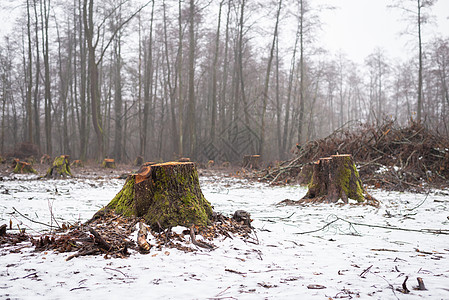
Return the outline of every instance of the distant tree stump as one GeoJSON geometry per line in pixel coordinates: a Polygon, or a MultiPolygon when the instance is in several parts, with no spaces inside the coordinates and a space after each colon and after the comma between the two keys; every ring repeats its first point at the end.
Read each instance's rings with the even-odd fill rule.
{"type": "Polygon", "coordinates": [[[190,158],[184,157],[182,157],[178,159],[178,162],[190,162],[190,158]]]}
{"type": "Polygon", "coordinates": [[[84,167],[84,165],[82,161],[80,160],[75,160],[71,163],[71,167],[84,167]]]}
{"type": "Polygon", "coordinates": [[[53,163],[51,167],[48,170],[45,177],[48,178],[59,178],[72,177],[72,175],[70,167],[69,155],[62,155],[60,156],[55,158],[53,163]]]}
{"type": "Polygon", "coordinates": [[[49,155],[45,154],[41,157],[40,162],[40,164],[45,164],[49,165],[51,162],[51,157],[49,155]]]}
{"type": "Polygon", "coordinates": [[[255,169],[259,169],[261,161],[260,156],[261,155],[244,155],[243,160],[243,168],[255,169]]]}
{"type": "Polygon", "coordinates": [[[18,174],[28,174],[30,173],[37,174],[37,172],[32,166],[32,164],[27,162],[21,161],[19,159],[15,159],[14,161],[15,165],[14,168],[13,173],[18,174]]]}
{"type": "Polygon", "coordinates": [[[146,162],[142,164],[137,172],[137,173],[141,173],[146,171],[148,168],[149,167],[158,163],[154,162],[146,162]]]}
{"type": "Polygon", "coordinates": [[[199,185],[198,174],[193,163],[172,162],[142,166],[138,173],[129,175],[122,190],[116,195],[106,207],[126,217],[136,216],[144,219],[146,223],[154,230],[161,230],[179,225],[189,227],[193,225],[204,226],[208,224],[212,216],[212,208],[210,204],[204,197],[199,185]]]}
{"type": "Polygon", "coordinates": [[[214,167],[215,163],[214,160],[209,160],[206,166],[207,168],[211,168],[214,167]]]}
{"type": "Polygon", "coordinates": [[[134,166],[141,166],[144,162],[144,161],[142,156],[137,156],[134,162],[134,166]]]}
{"type": "Polygon", "coordinates": [[[221,167],[224,168],[229,168],[230,166],[230,162],[226,161],[222,163],[221,167]]]}
{"type": "Polygon", "coordinates": [[[341,199],[342,199],[344,203],[348,203],[348,199],[353,199],[360,203],[365,201],[373,203],[369,204],[375,204],[378,202],[367,193],[364,189],[357,170],[351,155],[346,154],[344,155],[335,155],[325,158],[320,158],[313,166],[312,178],[311,179],[308,186],[308,193],[301,199],[306,202],[321,202],[334,203],[341,199]]]}
{"type": "Polygon", "coordinates": [[[114,159],[111,159],[105,158],[102,163],[102,167],[105,168],[110,168],[114,169],[116,168],[116,164],[114,159]]]}

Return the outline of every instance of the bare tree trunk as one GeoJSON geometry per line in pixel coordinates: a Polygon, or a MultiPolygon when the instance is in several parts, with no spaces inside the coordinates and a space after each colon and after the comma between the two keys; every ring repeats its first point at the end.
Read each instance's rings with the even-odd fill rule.
{"type": "Polygon", "coordinates": [[[194,0],[190,0],[189,9],[189,74],[188,104],[187,129],[188,127],[189,156],[195,158],[196,156],[195,150],[196,142],[196,133],[195,108],[196,104],[195,97],[195,49],[196,45],[195,38],[195,4],[194,0]]]}
{"type": "Polygon", "coordinates": [[[287,91],[287,98],[284,123],[282,139],[281,156],[281,160],[284,160],[286,158],[287,150],[287,143],[289,140],[289,134],[288,134],[290,115],[290,108],[292,95],[293,85],[293,81],[295,72],[297,48],[300,36],[301,30],[301,23],[299,19],[293,52],[291,65],[289,75],[287,91]]]}
{"type": "Polygon", "coordinates": [[[42,30],[42,46],[44,62],[44,85],[45,89],[44,93],[45,103],[45,125],[46,147],[46,151],[48,155],[52,156],[52,134],[51,111],[52,102],[51,95],[50,66],[49,63],[49,50],[48,25],[50,10],[50,0],[41,0],[40,5],[41,18],[42,30]]]}
{"type": "Polygon", "coordinates": [[[221,18],[222,8],[224,1],[221,1],[219,5],[218,21],[216,34],[215,41],[214,57],[212,67],[212,86],[211,101],[212,105],[211,110],[211,118],[210,139],[213,143],[215,140],[216,123],[217,117],[217,78],[216,80],[217,75],[217,71],[218,57],[220,37],[221,18]]]}
{"type": "Polygon", "coordinates": [[[36,59],[35,81],[34,100],[34,119],[35,123],[34,130],[35,128],[34,140],[37,146],[40,147],[40,110],[39,89],[39,84],[40,78],[39,80],[41,70],[40,69],[40,52],[38,38],[38,19],[39,21],[37,10],[37,5],[36,0],[34,0],[34,11],[36,23],[35,27],[36,59]]]}
{"type": "Polygon", "coordinates": [[[305,77],[304,57],[304,5],[303,0],[299,0],[300,8],[300,32],[299,36],[300,42],[300,91],[299,108],[298,131],[298,143],[302,143],[303,133],[304,112],[305,94],[305,82],[304,75],[305,77]]]}
{"type": "MultiPolygon", "coordinates": [[[[62,129],[62,138],[63,142],[62,152],[66,154],[71,155],[71,151],[68,133],[68,110],[67,103],[69,84],[69,77],[73,76],[71,75],[72,57],[72,39],[69,40],[68,51],[68,56],[66,64],[66,71],[64,74],[63,67],[63,60],[61,51],[62,47],[61,40],[58,23],[56,21],[56,28],[58,44],[58,56],[59,64],[58,62],[59,70],[59,99],[62,105],[63,112],[62,113],[62,120],[63,124],[62,129]]],[[[51,156],[51,154],[47,152],[47,154],[51,156]]]]}
{"type": "MultiPolygon", "coordinates": [[[[173,144],[173,151],[179,151],[179,142],[177,130],[178,127],[176,123],[177,118],[175,112],[176,101],[175,100],[175,96],[176,82],[175,84],[175,88],[172,88],[171,81],[171,73],[169,57],[168,49],[169,47],[168,42],[167,29],[167,25],[166,6],[164,0],[163,7],[163,18],[164,26],[163,25],[164,32],[164,51],[167,71],[166,82],[165,86],[169,85],[168,86],[168,91],[170,99],[170,107],[171,121],[173,144]]],[[[178,79],[175,75],[175,81],[178,79]]]]}
{"type": "Polygon", "coordinates": [[[183,126],[184,126],[183,122],[183,118],[184,104],[182,92],[182,73],[183,41],[182,18],[182,8],[181,6],[182,0],[178,0],[178,44],[177,67],[177,76],[178,84],[177,82],[178,90],[178,104],[179,126],[179,143],[178,154],[181,158],[183,155],[184,133],[183,126]]]}
{"type": "Polygon", "coordinates": [[[114,154],[114,157],[117,162],[121,162],[122,158],[122,133],[123,129],[122,126],[123,110],[122,91],[121,68],[121,39],[119,34],[116,39],[114,46],[114,57],[115,61],[114,65],[115,69],[114,76],[114,93],[115,123],[114,146],[113,150],[114,154]]]}
{"type": "Polygon", "coordinates": [[[146,47],[144,58],[145,65],[144,80],[144,98],[143,121],[143,150],[142,154],[143,154],[145,158],[148,154],[147,144],[148,132],[148,120],[150,115],[149,110],[152,104],[153,98],[152,88],[153,84],[153,75],[154,71],[153,62],[153,32],[154,10],[154,5],[155,1],[153,0],[152,3],[152,8],[150,20],[150,33],[148,44],[146,47]]]}
{"type": "Polygon", "coordinates": [[[422,5],[421,0],[417,0],[418,7],[417,11],[418,15],[418,39],[419,57],[418,55],[419,61],[418,79],[417,112],[417,121],[421,123],[422,115],[422,97],[423,75],[423,60],[422,45],[421,24],[422,26],[421,11],[422,5]]]}
{"type": "Polygon", "coordinates": [[[224,42],[225,46],[223,64],[223,71],[222,84],[219,104],[220,106],[220,112],[221,128],[222,132],[227,126],[226,109],[225,111],[226,105],[227,92],[228,86],[227,88],[228,80],[228,67],[229,59],[228,61],[229,41],[229,27],[231,8],[231,1],[228,1],[228,6],[225,35],[225,40],[224,42]]]}
{"type": "MultiPolygon", "coordinates": [[[[87,81],[88,77],[87,70],[87,54],[85,34],[84,22],[83,13],[83,6],[81,2],[82,0],[78,0],[78,19],[79,29],[78,33],[79,45],[80,74],[80,90],[80,94],[79,98],[80,106],[78,117],[80,140],[80,159],[84,161],[87,159],[87,148],[89,137],[89,133],[88,126],[89,122],[88,117],[88,100],[87,96],[88,90],[87,81]]],[[[73,69],[77,69],[76,64],[73,69]]]]}
{"type": "Polygon", "coordinates": [[[87,42],[88,62],[89,81],[92,121],[97,140],[97,158],[100,162],[104,155],[104,150],[102,120],[100,114],[100,98],[98,69],[98,65],[96,61],[95,50],[97,44],[94,40],[93,8],[93,0],[84,0],[83,11],[83,17],[85,36],[87,42]]]}
{"type": "Polygon", "coordinates": [[[265,139],[265,116],[267,108],[268,97],[269,79],[270,79],[272,63],[274,55],[274,51],[278,34],[278,30],[279,18],[282,6],[282,0],[279,0],[278,7],[276,15],[276,21],[273,36],[272,45],[271,45],[266,74],[264,88],[262,97],[263,97],[262,109],[261,132],[261,138],[259,152],[264,160],[265,151],[264,147],[265,139]]]}
{"type": "Polygon", "coordinates": [[[27,24],[28,46],[28,62],[27,73],[28,77],[26,97],[27,119],[28,124],[27,129],[27,139],[29,143],[33,143],[33,127],[32,96],[32,87],[33,83],[32,66],[32,48],[31,31],[30,2],[27,0],[27,24]]]}

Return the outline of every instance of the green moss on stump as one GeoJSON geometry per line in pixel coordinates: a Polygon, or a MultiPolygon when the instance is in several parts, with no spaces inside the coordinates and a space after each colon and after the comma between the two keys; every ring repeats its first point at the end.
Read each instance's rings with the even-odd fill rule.
{"type": "Polygon", "coordinates": [[[355,200],[359,203],[366,203],[377,206],[379,202],[369,195],[364,189],[357,170],[351,155],[334,155],[326,158],[322,158],[313,165],[313,173],[310,181],[308,185],[308,193],[301,199],[306,202],[323,202],[334,203],[341,199],[347,204],[349,199],[355,200]]]}
{"type": "Polygon", "coordinates": [[[72,175],[70,167],[69,156],[67,155],[62,155],[60,156],[55,158],[53,163],[51,167],[48,170],[45,177],[50,178],[72,177],[72,175]]]}
{"type": "Polygon", "coordinates": [[[13,173],[18,174],[28,174],[30,173],[37,174],[37,171],[33,168],[31,163],[20,161],[17,159],[15,159],[15,166],[13,172],[13,173]]]}
{"type": "Polygon", "coordinates": [[[210,204],[204,197],[200,188],[197,172],[193,163],[171,162],[170,163],[154,164],[150,166],[142,167],[137,174],[133,174],[129,176],[123,188],[112,200],[106,207],[106,209],[111,209],[118,213],[128,217],[133,216],[142,217],[148,225],[157,230],[178,226],[184,226],[189,227],[192,225],[204,226],[208,224],[212,216],[212,208],[210,204]]]}

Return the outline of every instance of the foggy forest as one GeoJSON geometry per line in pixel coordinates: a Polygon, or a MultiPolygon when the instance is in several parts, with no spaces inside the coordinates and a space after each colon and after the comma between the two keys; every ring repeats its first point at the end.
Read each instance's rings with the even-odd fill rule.
{"type": "Polygon", "coordinates": [[[362,123],[375,125],[391,119],[399,126],[418,121],[442,135],[449,135],[448,124],[449,39],[446,35],[424,42],[423,28],[431,28],[432,1],[424,1],[416,8],[416,1],[393,1],[393,9],[403,10],[407,20],[398,20],[409,37],[411,46],[404,60],[391,60],[382,48],[375,48],[362,65],[351,61],[343,52],[333,53],[316,45],[322,23],[319,12],[333,7],[314,7],[312,1],[202,1],[160,1],[29,0],[20,2],[20,12],[12,33],[5,36],[0,44],[1,138],[0,153],[8,154],[20,143],[36,144],[41,154],[55,155],[66,154],[81,160],[113,158],[118,162],[130,162],[140,155],[147,161],[164,161],[186,156],[197,161],[238,161],[246,154],[261,154],[265,161],[288,159],[295,145],[327,136],[336,129],[352,127],[362,123]]]}
{"type": "MultiPolygon", "coordinates": [[[[358,53],[369,53],[365,58],[325,45],[323,30],[329,23],[338,3],[366,19],[382,1],[275,0],[0,0],[0,299],[127,299],[135,295],[152,299],[449,299],[448,241],[449,229],[449,31],[437,21],[442,12],[437,0],[381,0],[400,17],[389,29],[405,42],[401,57],[394,57],[382,46],[358,53]]],[[[382,19],[362,25],[385,27],[388,22],[382,19]]],[[[373,41],[389,42],[382,29],[381,41],[371,36],[373,41]]]]}

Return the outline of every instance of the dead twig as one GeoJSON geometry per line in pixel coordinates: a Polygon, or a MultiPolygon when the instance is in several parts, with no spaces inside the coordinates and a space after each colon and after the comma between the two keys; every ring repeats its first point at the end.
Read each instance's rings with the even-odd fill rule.
{"type": "Polygon", "coordinates": [[[209,250],[213,250],[214,248],[213,246],[208,244],[204,242],[197,241],[195,236],[193,224],[190,228],[190,236],[193,244],[199,247],[204,248],[209,250]]]}
{"type": "Polygon", "coordinates": [[[46,226],[50,228],[54,228],[54,226],[47,224],[42,222],[36,221],[26,216],[21,213],[14,207],[12,207],[15,212],[16,212],[22,217],[34,223],[46,226]]]}
{"type": "Polygon", "coordinates": [[[336,219],[328,223],[322,227],[318,229],[304,232],[299,232],[294,234],[305,234],[317,232],[322,230],[328,227],[332,224],[340,220],[349,224],[352,226],[355,225],[369,227],[374,228],[378,228],[390,230],[395,230],[413,232],[423,233],[436,234],[449,235],[449,230],[439,229],[414,229],[398,227],[391,226],[387,226],[371,224],[367,224],[349,221],[341,218],[340,217],[336,217],[336,219]]]}
{"type": "Polygon", "coordinates": [[[112,249],[112,246],[107,242],[104,239],[100,234],[91,227],[89,227],[89,232],[94,236],[95,240],[95,241],[98,245],[98,246],[104,250],[109,251],[112,249]]]}

